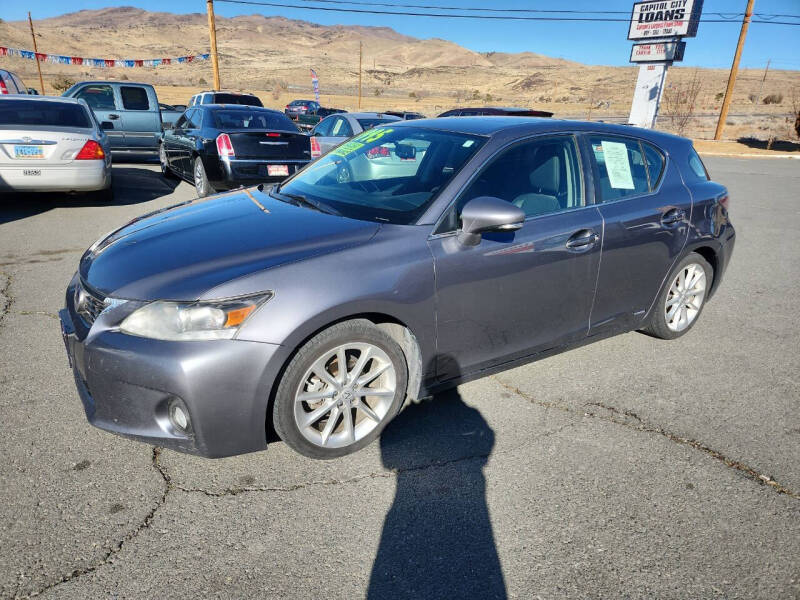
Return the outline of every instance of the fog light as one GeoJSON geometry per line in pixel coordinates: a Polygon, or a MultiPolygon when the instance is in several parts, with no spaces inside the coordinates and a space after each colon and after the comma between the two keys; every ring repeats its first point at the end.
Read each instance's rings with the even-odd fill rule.
{"type": "Polygon", "coordinates": [[[170,404],[169,409],[169,417],[171,425],[178,431],[182,433],[188,433],[190,426],[190,421],[188,412],[185,407],[181,405],[178,401],[173,400],[170,404]]]}

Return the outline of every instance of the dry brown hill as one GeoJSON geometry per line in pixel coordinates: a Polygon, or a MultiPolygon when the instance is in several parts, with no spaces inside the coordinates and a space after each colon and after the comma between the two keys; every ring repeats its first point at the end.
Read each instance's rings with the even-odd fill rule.
{"type": "MultiPolygon", "coordinates": [[[[356,107],[359,41],[363,44],[363,107],[374,109],[409,109],[432,113],[459,104],[491,104],[524,105],[552,110],[558,115],[602,118],[628,114],[637,67],[590,66],[532,53],[479,53],[442,39],[419,39],[397,33],[389,27],[327,26],[275,16],[252,15],[217,19],[222,87],[257,91],[267,105],[281,106],[294,97],[310,96],[309,67],[317,69],[324,103],[351,109],[356,107]]],[[[110,58],[153,58],[205,53],[209,48],[206,15],[151,12],[129,7],[81,11],[35,22],[41,52],[110,58]]],[[[82,66],[42,64],[48,86],[59,75],[73,79],[106,78],[141,80],[157,84],[165,101],[185,102],[193,91],[210,87],[211,62],[132,69],[93,69],[82,66]]],[[[800,89],[800,71],[772,71],[761,94],[783,94],[782,104],[765,106],[748,98],[759,91],[761,72],[746,70],[740,73],[732,114],[788,113],[793,90],[800,89]]],[[[702,69],[703,88],[698,99],[698,111],[711,114],[718,109],[728,72],[702,69]]],[[[0,45],[28,48],[32,47],[27,22],[0,22],[0,45]]],[[[0,58],[0,63],[18,71],[31,86],[37,81],[35,62],[15,58],[0,58]]],[[[691,76],[695,69],[672,68],[667,83],[680,84],[691,76]]]]}

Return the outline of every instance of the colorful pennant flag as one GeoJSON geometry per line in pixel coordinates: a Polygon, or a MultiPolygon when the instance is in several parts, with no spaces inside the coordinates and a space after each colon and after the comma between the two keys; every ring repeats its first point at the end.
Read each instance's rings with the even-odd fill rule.
{"type": "Polygon", "coordinates": [[[55,64],[82,65],[105,68],[118,67],[153,67],[161,65],[168,65],[175,61],[179,63],[187,63],[196,61],[209,60],[210,54],[208,53],[171,58],[141,59],[109,59],[89,58],[50,54],[8,47],[0,46],[0,56],[17,56],[22,58],[47,62],[55,64]]]}

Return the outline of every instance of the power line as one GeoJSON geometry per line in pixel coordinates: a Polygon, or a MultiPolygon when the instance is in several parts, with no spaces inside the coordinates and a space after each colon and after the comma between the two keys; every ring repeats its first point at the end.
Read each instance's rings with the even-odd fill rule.
{"type": "MultiPolygon", "coordinates": [[[[630,22],[630,18],[551,16],[522,16],[459,14],[378,10],[313,6],[308,6],[256,0],[215,0],[223,3],[250,5],[344,13],[429,17],[441,18],[476,19],[511,20],[516,21],[560,21],[583,22],[630,22]]],[[[800,26],[800,23],[757,20],[753,20],[752,23],[800,26]]],[[[736,21],[724,18],[722,19],[700,19],[705,23],[731,23],[736,21]]],[[[356,2],[342,2],[338,0],[297,0],[299,1],[322,2],[341,4],[356,4],[356,2]]],[[[373,3],[357,3],[371,5],[402,6],[373,3]]],[[[572,13],[586,14],[583,10],[572,13]]],[[[419,5],[414,8],[424,8],[419,5]]],[[[452,10],[450,7],[444,10],[452,10]]]]}

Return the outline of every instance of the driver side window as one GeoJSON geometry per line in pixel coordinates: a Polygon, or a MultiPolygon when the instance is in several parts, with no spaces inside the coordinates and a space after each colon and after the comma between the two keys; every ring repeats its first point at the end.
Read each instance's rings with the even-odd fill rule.
{"type": "Polygon", "coordinates": [[[461,210],[468,201],[481,196],[491,196],[499,198],[517,206],[524,211],[527,218],[560,212],[586,206],[576,140],[570,135],[549,138],[539,138],[517,144],[503,151],[484,167],[461,194],[438,229],[437,233],[453,232],[459,227],[461,210]]]}

